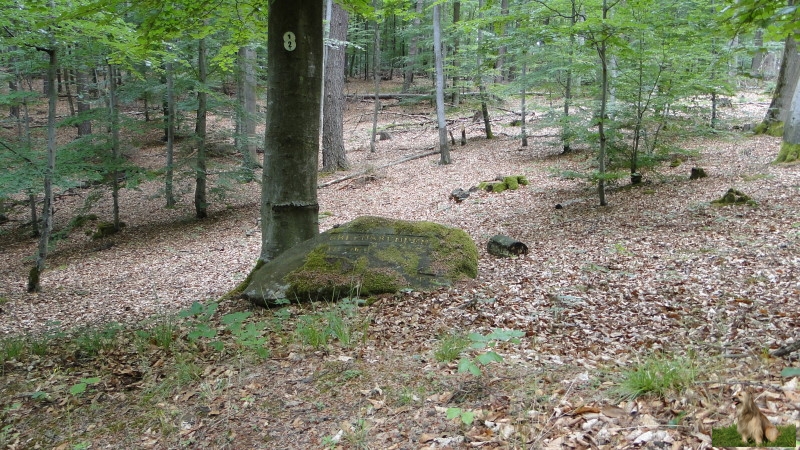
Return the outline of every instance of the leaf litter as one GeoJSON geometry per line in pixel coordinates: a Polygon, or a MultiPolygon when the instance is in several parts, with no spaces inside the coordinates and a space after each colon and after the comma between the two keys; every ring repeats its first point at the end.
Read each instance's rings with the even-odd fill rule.
{"type": "MultiPolygon", "coordinates": [[[[772,165],[780,139],[739,135],[687,139],[679,144],[698,153],[675,167],[664,165],[646,173],[642,187],[609,189],[607,207],[596,206],[594,186],[552,176],[553,170],[582,170],[591,158],[586,151],[560,156],[552,142],[538,138],[530,148],[520,148],[514,129],[496,119],[498,139],[486,141],[468,117],[451,121],[454,127],[464,126],[470,139],[465,147],[452,147],[453,165],[439,166],[433,156],[375,170],[368,169],[430,150],[437,140],[430,122],[392,129],[392,137],[369,153],[369,124],[361,118],[369,103],[350,104],[346,138],[352,170],[320,178],[321,182],[362,171],[366,174],[319,190],[322,230],[367,214],[437,222],[465,229],[480,247],[479,278],[429,293],[407,292],[382,296],[356,314],[366,325],[366,337],[347,346],[333,340],[317,348],[302,342],[296,331],[306,317],[335,307],[327,304],[293,305],[275,312],[254,308],[238,299],[223,300],[218,313],[252,310],[252,320],[267,321],[267,359],[253,357],[219,321],[212,326],[226,346],[223,352],[187,339],[190,325],[176,320],[169,333],[175,341],[165,349],[154,340],[137,340],[135,330],[203,301],[219,298],[246,277],[259,253],[257,184],[240,185],[213,206],[210,220],[194,221],[188,198],[172,210],[161,209],[160,186],[144,183],[139,191],[122,190],[121,201],[126,230],[98,250],[97,243],[76,232],[57,245],[42,280],[43,294],[22,294],[35,241],[9,232],[15,238],[2,243],[0,329],[7,342],[25,333],[44,338],[68,329],[118,322],[125,325],[114,346],[87,357],[55,338],[46,342],[54,351],[7,359],[3,365],[0,442],[10,448],[69,448],[88,443],[93,448],[467,448],[710,448],[712,428],[731,424],[735,412],[730,397],[737,383],[755,386],[762,409],[779,424],[799,424],[800,412],[797,376],[781,378],[780,371],[798,360],[769,358],[768,352],[796,340],[800,322],[800,226],[797,165],[772,165]],[[484,333],[498,328],[524,331],[520,344],[502,343],[493,348],[504,361],[485,366],[480,377],[458,372],[458,361],[438,362],[433,354],[448,333],[484,333]],[[690,361],[697,373],[691,386],[663,395],[626,398],[617,392],[622,374],[639,366],[648,356],[659,356],[690,361]],[[526,176],[531,185],[498,194],[477,191],[459,204],[447,198],[452,190],[510,174],[526,176]],[[527,244],[529,254],[500,260],[486,253],[485,244],[494,234],[505,234],[527,244]],[[710,204],[733,186],[753,197],[759,206],[716,207],[710,204]],[[689,182],[690,166],[704,167],[710,177],[689,182]],[[559,210],[554,205],[581,198],[559,210]]],[[[80,191],[59,198],[56,227],[63,227],[88,194],[80,191]]],[[[153,147],[130,156],[157,165],[160,148],[153,147]]],[[[94,208],[105,216],[111,208],[107,195],[94,208]]],[[[236,164],[223,156],[218,164],[236,164]]],[[[384,120],[402,120],[385,113],[384,120]]]]}

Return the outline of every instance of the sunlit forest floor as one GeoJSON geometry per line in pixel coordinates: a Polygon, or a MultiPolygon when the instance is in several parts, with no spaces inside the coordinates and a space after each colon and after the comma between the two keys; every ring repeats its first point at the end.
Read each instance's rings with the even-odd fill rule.
{"type": "MultiPolygon", "coordinates": [[[[180,204],[165,210],[161,182],[151,180],[121,192],[121,214],[126,226],[120,234],[94,241],[89,235],[99,222],[111,220],[108,188],[74,189],[57,196],[56,230],[63,229],[78,214],[97,214],[54,245],[39,295],[23,293],[37,242],[29,234],[27,210],[17,207],[0,229],[0,363],[0,448],[397,448],[711,448],[712,429],[733,423],[732,392],[745,384],[754,390],[763,411],[781,426],[800,423],[800,390],[786,367],[798,367],[797,354],[770,358],[769,352],[800,338],[800,172],[797,165],[773,165],[780,139],[743,133],[732,128],[760,121],[769,100],[763,95],[743,93],[722,110],[719,132],[698,131],[699,126],[666,130],[662,138],[670,148],[635,187],[625,178],[610,184],[607,207],[598,206],[596,184],[558,174],[593,171],[594,155],[588,143],[562,155],[557,130],[545,124],[546,97],[535,98],[536,113],[530,116],[530,146],[521,148],[514,104],[493,105],[494,140],[487,140],[468,107],[447,114],[456,140],[464,127],[468,142],[452,148],[453,165],[440,166],[436,155],[384,167],[391,162],[434,149],[438,139],[430,105],[384,101],[379,127],[392,135],[370,152],[371,100],[350,101],[345,126],[350,171],[320,175],[320,183],[356,175],[318,190],[323,230],[365,214],[433,221],[465,229],[480,248],[479,278],[430,293],[406,292],[381,297],[361,308],[344,292],[340,301],[265,310],[231,297],[209,306],[246,277],[259,254],[258,183],[227,185],[223,196],[213,197],[209,219],[193,219],[191,170],[188,164],[181,170],[180,204]],[[473,186],[501,175],[525,175],[531,184],[503,193],[476,192],[459,204],[449,198],[451,190],[473,186]],[[486,253],[486,241],[498,233],[527,243],[529,254],[502,260],[486,253]],[[730,187],[749,195],[756,205],[714,206],[730,187]],[[494,329],[521,331],[522,338],[505,341],[503,333],[490,335],[487,348],[474,348],[494,329]],[[690,181],[690,168],[702,167],[709,177],[690,181]],[[490,349],[501,359],[483,365],[490,349]]],[[[159,129],[127,139],[126,155],[138,164],[155,169],[164,163],[159,129]]],[[[222,173],[240,163],[219,133],[210,172],[218,187],[226,181],[222,173]]],[[[350,93],[369,92],[368,84],[349,83],[350,93]]],[[[230,125],[226,118],[216,117],[217,132],[230,125]]]]}

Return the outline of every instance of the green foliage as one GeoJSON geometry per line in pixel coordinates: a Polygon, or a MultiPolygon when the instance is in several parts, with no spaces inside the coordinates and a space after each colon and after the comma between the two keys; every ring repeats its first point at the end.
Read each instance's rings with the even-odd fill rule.
{"type": "Polygon", "coordinates": [[[474,411],[466,410],[461,408],[455,407],[451,407],[447,409],[446,414],[448,420],[452,420],[458,418],[460,422],[467,426],[471,426],[474,421],[475,417],[474,411]]]}
{"type": "Polygon", "coordinates": [[[787,367],[781,370],[781,376],[787,378],[798,376],[800,376],[800,368],[796,367],[787,367]]]}
{"type": "Polygon", "coordinates": [[[112,322],[101,327],[90,327],[79,330],[74,339],[77,349],[77,356],[85,358],[91,358],[97,356],[101,351],[111,349],[116,345],[117,337],[122,328],[120,324],[112,322]]]}
{"type": "Polygon", "coordinates": [[[649,357],[631,369],[623,371],[619,386],[615,390],[616,394],[625,399],[633,399],[645,395],[654,395],[665,399],[668,394],[679,394],[694,384],[696,373],[694,362],[684,357],[668,357],[664,355],[655,355],[649,357]]]}
{"type": "Polygon", "coordinates": [[[76,397],[81,395],[86,391],[89,386],[99,383],[102,380],[98,377],[92,377],[90,378],[83,378],[77,383],[70,387],[69,392],[72,396],[76,397]]]}
{"type": "Polygon", "coordinates": [[[485,350],[477,353],[474,357],[462,357],[459,362],[458,369],[459,373],[469,373],[477,377],[482,375],[481,366],[486,366],[492,362],[502,362],[503,358],[498,354],[492,350],[487,350],[494,348],[499,344],[505,342],[516,344],[520,342],[518,339],[524,336],[524,332],[517,330],[495,329],[485,336],[479,333],[469,333],[467,338],[471,341],[470,348],[474,350],[485,350]]]}
{"type": "Polygon", "coordinates": [[[471,341],[466,335],[459,333],[449,333],[441,338],[438,347],[434,353],[434,357],[437,361],[447,363],[458,359],[463,351],[468,347],[471,341]]]}

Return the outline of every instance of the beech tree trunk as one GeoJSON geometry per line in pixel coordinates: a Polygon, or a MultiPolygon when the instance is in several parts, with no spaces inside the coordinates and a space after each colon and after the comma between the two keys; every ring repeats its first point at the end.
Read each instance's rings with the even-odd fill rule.
{"type": "Polygon", "coordinates": [[[323,55],[323,0],[273,0],[270,4],[268,23],[267,60],[267,121],[261,203],[262,246],[260,260],[270,261],[291,247],[318,234],[319,230],[318,215],[317,180],[319,142],[319,111],[321,98],[323,55]]]}
{"type": "Polygon", "coordinates": [[[776,84],[771,103],[763,121],[756,131],[772,134],[776,134],[776,132],[770,133],[775,130],[774,125],[785,123],[789,115],[790,106],[800,74],[800,53],[798,53],[797,44],[795,40],[792,36],[787,36],[782,59],[776,84]]]}
{"type": "Polygon", "coordinates": [[[29,273],[27,288],[28,292],[37,292],[41,291],[40,275],[44,270],[48,253],[48,245],[53,223],[53,210],[54,196],[52,184],[54,179],[57,147],[56,134],[56,108],[58,100],[57,83],[57,69],[58,63],[57,52],[55,47],[43,50],[49,55],[49,61],[47,71],[48,118],[47,123],[47,162],[44,173],[44,198],[36,261],[29,273]]]}
{"type": "MultiPolygon", "coordinates": [[[[373,22],[374,28],[374,40],[373,63],[373,76],[375,97],[374,98],[373,121],[372,132],[370,142],[370,152],[373,153],[377,150],[375,145],[377,130],[377,121],[380,108],[380,98],[379,94],[381,77],[380,68],[380,28],[377,19],[373,22]]],[[[378,4],[377,0],[372,0],[373,7],[377,17],[378,11],[378,4]]]]}
{"type": "Polygon", "coordinates": [[[436,88],[436,105],[438,125],[440,158],[439,164],[450,164],[451,162],[447,137],[448,137],[446,120],[445,116],[444,93],[443,48],[442,50],[440,15],[440,4],[435,3],[433,7],[433,29],[435,66],[436,88]]]}
{"type": "Polygon", "coordinates": [[[793,162],[800,159],[800,83],[796,83],[795,89],[784,126],[783,135],[783,140],[777,160],[777,162],[793,162]]]}
{"type": "Polygon", "coordinates": [[[108,83],[108,90],[109,96],[108,100],[111,128],[111,145],[113,170],[111,171],[112,181],[112,201],[113,221],[114,231],[120,231],[121,228],[119,214],[119,192],[120,186],[118,169],[120,156],[119,151],[119,142],[120,138],[119,131],[119,120],[116,84],[115,69],[111,64],[107,65],[108,83]]]}
{"type": "Polygon", "coordinates": [[[256,57],[256,50],[248,46],[240,47],[238,56],[239,60],[239,83],[237,95],[239,102],[236,139],[236,146],[242,154],[244,167],[251,168],[257,165],[256,124],[257,109],[256,104],[256,75],[255,71],[256,57]]]}
{"type": "Polygon", "coordinates": [[[195,135],[197,150],[195,173],[195,179],[196,183],[194,201],[196,216],[199,220],[207,217],[207,210],[208,206],[206,192],[207,176],[206,169],[206,143],[207,121],[207,100],[206,85],[207,77],[206,54],[206,43],[205,39],[200,39],[198,47],[198,61],[200,90],[197,95],[198,97],[198,106],[195,130],[195,135]]]}
{"type": "MultiPolygon", "coordinates": [[[[405,69],[404,80],[402,90],[403,93],[408,92],[413,81],[414,75],[414,70],[416,63],[416,59],[418,52],[418,34],[414,34],[409,43],[408,54],[405,69]]],[[[416,0],[415,5],[415,10],[416,14],[412,22],[412,27],[414,30],[418,30],[421,22],[420,16],[423,10],[423,0],[416,0]]]]}
{"type": "Polygon", "coordinates": [[[344,145],[343,132],[343,118],[345,102],[344,96],[345,68],[346,51],[343,42],[347,40],[348,13],[339,4],[334,3],[332,7],[330,25],[330,39],[336,42],[335,46],[328,46],[325,64],[324,103],[322,143],[323,172],[333,172],[339,170],[347,170],[349,166],[344,145]]]}
{"type": "Polygon", "coordinates": [[[173,162],[174,150],[175,118],[176,109],[175,106],[175,100],[174,77],[172,63],[168,61],[165,65],[165,73],[167,90],[166,95],[166,154],[165,187],[166,207],[170,208],[174,207],[176,202],[173,189],[174,173],[174,160],[173,162]]]}
{"type": "MultiPolygon", "coordinates": [[[[77,102],[76,101],[77,112],[79,115],[87,112],[91,109],[89,101],[90,93],[88,87],[88,75],[84,69],[78,69],[75,76],[76,80],[77,102]]],[[[92,133],[92,123],[88,119],[77,124],[78,136],[86,136],[92,133]]]]}

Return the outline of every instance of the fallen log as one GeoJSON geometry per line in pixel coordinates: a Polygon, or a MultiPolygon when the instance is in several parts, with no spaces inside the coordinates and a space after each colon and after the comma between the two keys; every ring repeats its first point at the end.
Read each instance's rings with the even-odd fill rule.
{"type": "Polygon", "coordinates": [[[487,250],[490,254],[501,257],[517,256],[526,254],[528,253],[528,249],[527,245],[511,237],[503,235],[495,235],[487,242],[487,250]]]}
{"type": "Polygon", "coordinates": [[[365,175],[369,172],[389,167],[406,162],[424,157],[436,155],[440,153],[438,149],[433,151],[429,151],[421,154],[411,155],[389,163],[379,166],[357,172],[344,177],[318,184],[318,189],[330,186],[336,184],[365,175]]]}

